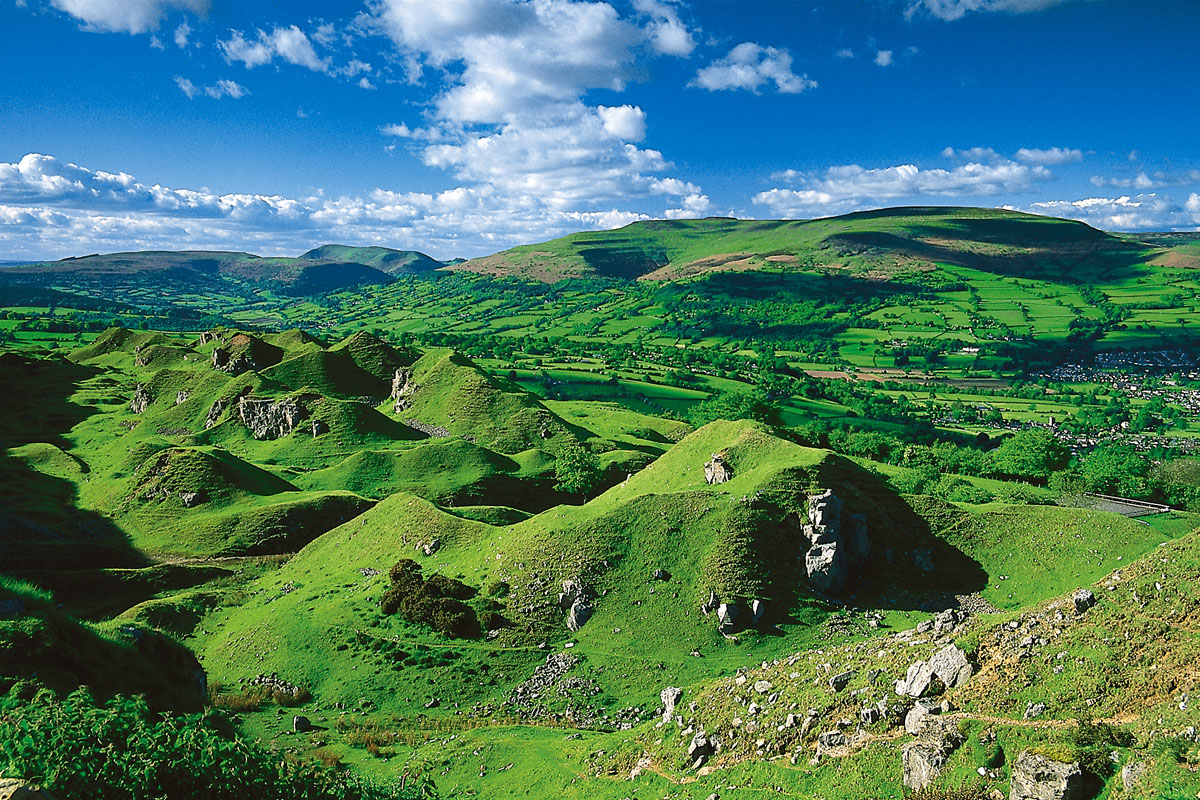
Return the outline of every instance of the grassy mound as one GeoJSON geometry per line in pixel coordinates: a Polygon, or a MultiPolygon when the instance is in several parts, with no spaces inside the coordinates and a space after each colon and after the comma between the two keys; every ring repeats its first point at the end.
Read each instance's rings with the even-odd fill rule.
{"type": "Polygon", "coordinates": [[[403,419],[441,427],[498,452],[511,454],[541,446],[557,437],[575,437],[571,429],[529,393],[508,391],[467,358],[448,350],[430,350],[413,364],[411,380],[417,387],[411,398],[411,406],[398,415],[403,419]]]}
{"type": "Polygon", "coordinates": [[[0,684],[0,692],[5,692],[17,682],[36,678],[41,684],[66,692],[84,684],[100,695],[136,692],[144,695],[158,708],[198,709],[205,693],[204,671],[189,651],[166,636],[140,626],[111,624],[96,626],[82,623],[56,609],[51,594],[21,581],[0,577],[0,684]]]}
{"type": "Polygon", "coordinates": [[[552,474],[527,472],[514,459],[460,439],[444,439],[401,450],[365,450],[355,453],[332,467],[296,476],[296,483],[306,488],[340,487],[368,496],[380,498],[399,492],[411,492],[444,506],[491,504],[505,502],[521,505],[541,500],[544,505],[555,496],[548,484],[552,483],[552,474]]]}

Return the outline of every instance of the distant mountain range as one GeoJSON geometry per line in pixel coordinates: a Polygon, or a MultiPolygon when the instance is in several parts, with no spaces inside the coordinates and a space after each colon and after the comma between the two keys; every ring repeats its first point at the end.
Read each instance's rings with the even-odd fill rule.
{"type": "Polygon", "coordinates": [[[230,280],[266,285],[285,294],[308,295],[366,284],[389,283],[395,275],[420,273],[443,267],[442,263],[422,253],[375,247],[355,247],[340,245],[324,245],[295,258],[259,256],[243,252],[207,251],[151,251],[88,255],[49,262],[31,263],[10,267],[3,276],[5,282],[38,285],[65,277],[88,282],[108,282],[134,279],[204,287],[230,280]]]}
{"type": "Polygon", "coordinates": [[[264,285],[285,295],[304,296],[367,284],[385,284],[398,275],[420,274],[442,269],[552,283],[575,278],[671,281],[719,272],[817,270],[877,280],[931,270],[938,266],[963,266],[1002,274],[1029,275],[1053,273],[1071,280],[1072,271],[1088,268],[1122,269],[1142,265],[1200,268],[1200,235],[1177,233],[1117,234],[1104,232],[1079,222],[998,209],[942,207],[909,207],[860,212],[815,220],[741,220],[730,218],[640,221],[616,230],[579,232],[543,243],[524,245],[485,257],[441,262],[417,251],[325,244],[294,258],[258,256],[242,252],[204,251],[152,251],[85,256],[8,267],[0,278],[4,283],[45,286],[67,277],[76,282],[108,283],[130,279],[198,290],[220,288],[222,283],[264,285]]]}

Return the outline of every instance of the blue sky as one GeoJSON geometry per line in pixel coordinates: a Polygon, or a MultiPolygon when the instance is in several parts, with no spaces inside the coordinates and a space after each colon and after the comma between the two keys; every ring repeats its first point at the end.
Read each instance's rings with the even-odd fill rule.
{"type": "Polygon", "coordinates": [[[379,0],[267,3],[226,0],[0,0],[0,259],[43,258],[132,249],[232,249],[292,255],[327,241],[418,249],[440,258],[474,256],[583,229],[615,227],[640,218],[707,216],[810,218],[872,207],[915,204],[1004,206],[1079,219],[1108,230],[1200,230],[1200,3],[1195,0],[607,0],[379,0]]]}

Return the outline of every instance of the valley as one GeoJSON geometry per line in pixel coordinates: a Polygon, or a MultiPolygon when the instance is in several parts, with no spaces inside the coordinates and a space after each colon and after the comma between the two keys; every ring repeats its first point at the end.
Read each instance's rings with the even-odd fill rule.
{"type": "MultiPolygon", "coordinates": [[[[231,747],[254,769],[219,771],[225,796],[332,797],[992,798],[1007,797],[1062,765],[1075,798],[1195,798],[1200,791],[1195,708],[1200,650],[1200,330],[1200,262],[1194,236],[1108,234],[1080,223],[988,208],[893,208],[810,221],[648,221],[444,263],[416,252],[325,245],[294,259],[200,252],[93,256],[0,269],[0,447],[0,755],[64,797],[85,796],[102,771],[48,774],[33,752],[92,745],[52,741],[48,726],[123,725],[205,731],[194,752],[231,747]]],[[[135,766],[102,779],[136,795],[135,766]]]]}

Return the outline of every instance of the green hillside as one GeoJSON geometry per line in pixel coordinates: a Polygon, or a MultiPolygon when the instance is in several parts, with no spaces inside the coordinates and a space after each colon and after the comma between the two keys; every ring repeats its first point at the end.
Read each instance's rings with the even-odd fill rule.
{"type": "Polygon", "coordinates": [[[196,797],[212,786],[256,785],[212,797],[758,798],[993,800],[1029,782],[1030,753],[1079,770],[1075,800],[1195,798],[1200,755],[1194,720],[1200,661],[1200,363],[1192,318],[1200,295],[1190,234],[1108,235],[1078,223],[996,210],[905,208],[808,221],[669,220],[571,236],[440,269],[405,251],[325,245],[291,261],[228,253],[156,253],[78,258],[0,293],[0,596],[0,770],[79,796],[147,795],[161,768],[187,773],[196,797]],[[114,765],[113,782],[83,776],[81,764],[114,765]]]}
{"type": "Polygon", "coordinates": [[[1051,269],[1063,274],[1102,266],[1117,267],[1164,257],[1165,249],[1095,230],[1082,223],[996,209],[958,208],[895,208],[814,220],[788,221],[723,219],[639,221],[614,231],[578,233],[544,243],[519,246],[492,256],[468,260],[453,269],[551,282],[588,276],[665,281],[727,271],[822,269],[884,277],[928,270],[943,264],[1032,277],[1051,269]]]}
{"type": "Polygon", "coordinates": [[[363,264],[390,274],[411,274],[423,272],[442,267],[442,263],[420,252],[396,250],[382,247],[359,247],[329,244],[314,249],[302,254],[300,258],[313,260],[363,264]]]}

